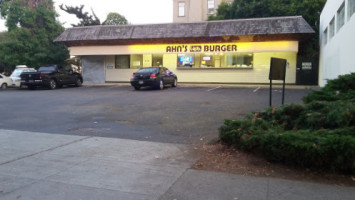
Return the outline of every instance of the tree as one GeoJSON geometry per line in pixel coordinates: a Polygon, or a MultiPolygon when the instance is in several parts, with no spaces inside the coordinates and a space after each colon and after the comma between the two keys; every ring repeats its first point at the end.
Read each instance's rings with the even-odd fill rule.
{"type": "Polygon", "coordinates": [[[53,42],[53,40],[61,34],[65,30],[56,19],[57,14],[54,10],[52,0],[46,0],[45,2],[41,2],[36,8],[31,8],[25,4],[26,0],[13,0],[5,3],[2,9],[2,15],[5,16],[8,32],[5,33],[1,42],[0,43],[0,60],[5,64],[14,66],[15,65],[24,64],[33,67],[38,67],[45,64],[50,64],[54,63],[59,64],[69,57],[68,49],[64,46],[53,42]]]}
{"type": "Polygon", "coordinates": [[[70,24],[74,27],[83,26],[104,25],[121,25],[128,24],[128,22],[126,18],[118,13],[112,12],[108,14],[106,20],[101,24],[100,20],[96,15],[95,13],[91,8],[92,14],[91,16],[88,12],[83,12],[84,6],[85,5],[75,6],[76,7],[72,6],[63,5],[63,4],[59,6],[61,10],[65,11],[69,14],[73,14],[78,18],[80,22],[77,24],[70,24]]]}
{"type": "Polygon", "coordinates": [[[76,6],[74,7],[61,4],[59,7],[60,7],[60,9],[70,14],[74,14],[80,21],[80,23],[76,24],[71,24],[73,27],[84,26],[100,25],[101,23],[100,19],[97,17],[93,10],[92,11],[93,14],[91,15],[87,12],[85,12],[83,11],[84,5],[79,6],[81,7],[76,6]]]}
{"type": "MultiPolygon", "coordinates": [[[[1,11],[2,11],[3,6],[7,2],[12,0],[0,0],[0,13],[2,13],[1,11]]],[[[2,14],[1,14],[2,15],[2,14]]]]}
{"type": "MultiPolygon", "coordinates": [[[[320,14],[327,0],[252,0],[234,0],[231,6],[225,3],[221,3],[217,10],[217,16],[210,16],[209,20],[235,19],[246,18],[270,17],[281,16],[295,16],[299,15],[303,16],[316,32],[317,36],[319,32],[319,22],[320,14]]],[[[317,56],[319,51],[318,42],[318,36],[311,39],[300,44],[300,55],[306,55],[312,57],[317,56]]]]}
{"type": "Polygon", "coordinates": [[[106,19],[103,23],[103,25],[123,25],[128,24],[128,22],[126,18],[118,13],[116,13],[112,12],[108,14],[106,19]]]}

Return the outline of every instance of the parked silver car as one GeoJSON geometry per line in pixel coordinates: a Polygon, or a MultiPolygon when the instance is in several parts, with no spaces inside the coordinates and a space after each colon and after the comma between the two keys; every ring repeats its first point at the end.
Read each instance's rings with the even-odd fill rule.
{"type": "Polygon", "coordinates": [[[12,86],[20,87],[21,85],[21,78],[20,76],[22,72],[35,72],[37,71],[33,68],[16,68],[12,73],[10,76],[10,77],[12,81],[12,86]]]}
{"type": "Polygon", "coordinates": [[[0,74],[0,89],[5,89],[12,84],[12,80],[8,77],[2,74],[0,74]]]}

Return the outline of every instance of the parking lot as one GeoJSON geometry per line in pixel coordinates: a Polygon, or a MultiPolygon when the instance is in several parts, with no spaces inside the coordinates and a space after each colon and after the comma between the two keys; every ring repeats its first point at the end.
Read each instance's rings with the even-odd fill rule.
{"type": "MultiPolygon", "coordinates": [[[[218,129],[223,123],[224,118],[235,119],[240,118],[253,111],[261,111],[269,105],[269,91],[267,87],[236,87],[215,85],[211,86],[180,86],[176,88],[167,88],[163,90],[154,90],[146,89],[138,91],[127,85],[107,85],[99,86],[68,87],[54,90],[41,89],[31,90],[11,88],[0,91],[0,129],[17,130],[74,135],[97,136],[161,142],[187,144],[207,142],[218,137],[218,129]]],[[[301,98],[310,91],[305,89],[290,89],[286,89],[285,103],[302,103],[301,98]]],[[[273,105],[280,105],[281,99],[281,90],[276,88],[273,92],[273,105]]]]}

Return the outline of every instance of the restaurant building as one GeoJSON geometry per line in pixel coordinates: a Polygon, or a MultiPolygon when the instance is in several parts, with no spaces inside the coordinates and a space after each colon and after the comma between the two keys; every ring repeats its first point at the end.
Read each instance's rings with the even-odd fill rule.
{"type": "Polygon", "coordinates": [[[76,27],[67,29],[55,41],[69,46],[71,56],[80,56],[82,60],[82,67],[84,82],[91,83],[129,82],[132,73],[143,67],[164,66],[176,73],[180,82],[191,83],[228,83],[259,84],[268,83],[269,70],[271,57],[287,59],[286,84],[296,84],[296,70],[299,41],[313,35],[314,31],[306,21],[300,16],[291,17],[279,17],[246,19],[183,23],[140,25],[103,26],[76,27]]]}

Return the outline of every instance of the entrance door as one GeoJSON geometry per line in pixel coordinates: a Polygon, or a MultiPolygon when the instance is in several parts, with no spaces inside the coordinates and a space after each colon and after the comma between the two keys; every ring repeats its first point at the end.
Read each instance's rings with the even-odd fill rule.
{"type": "Polygon", "coordinates": [[[296,76],[296,84],[299,85],[318,85],[318,60],[314,59],[311,59],[302,57],[298,57],[297,61],[296,76]]]}

